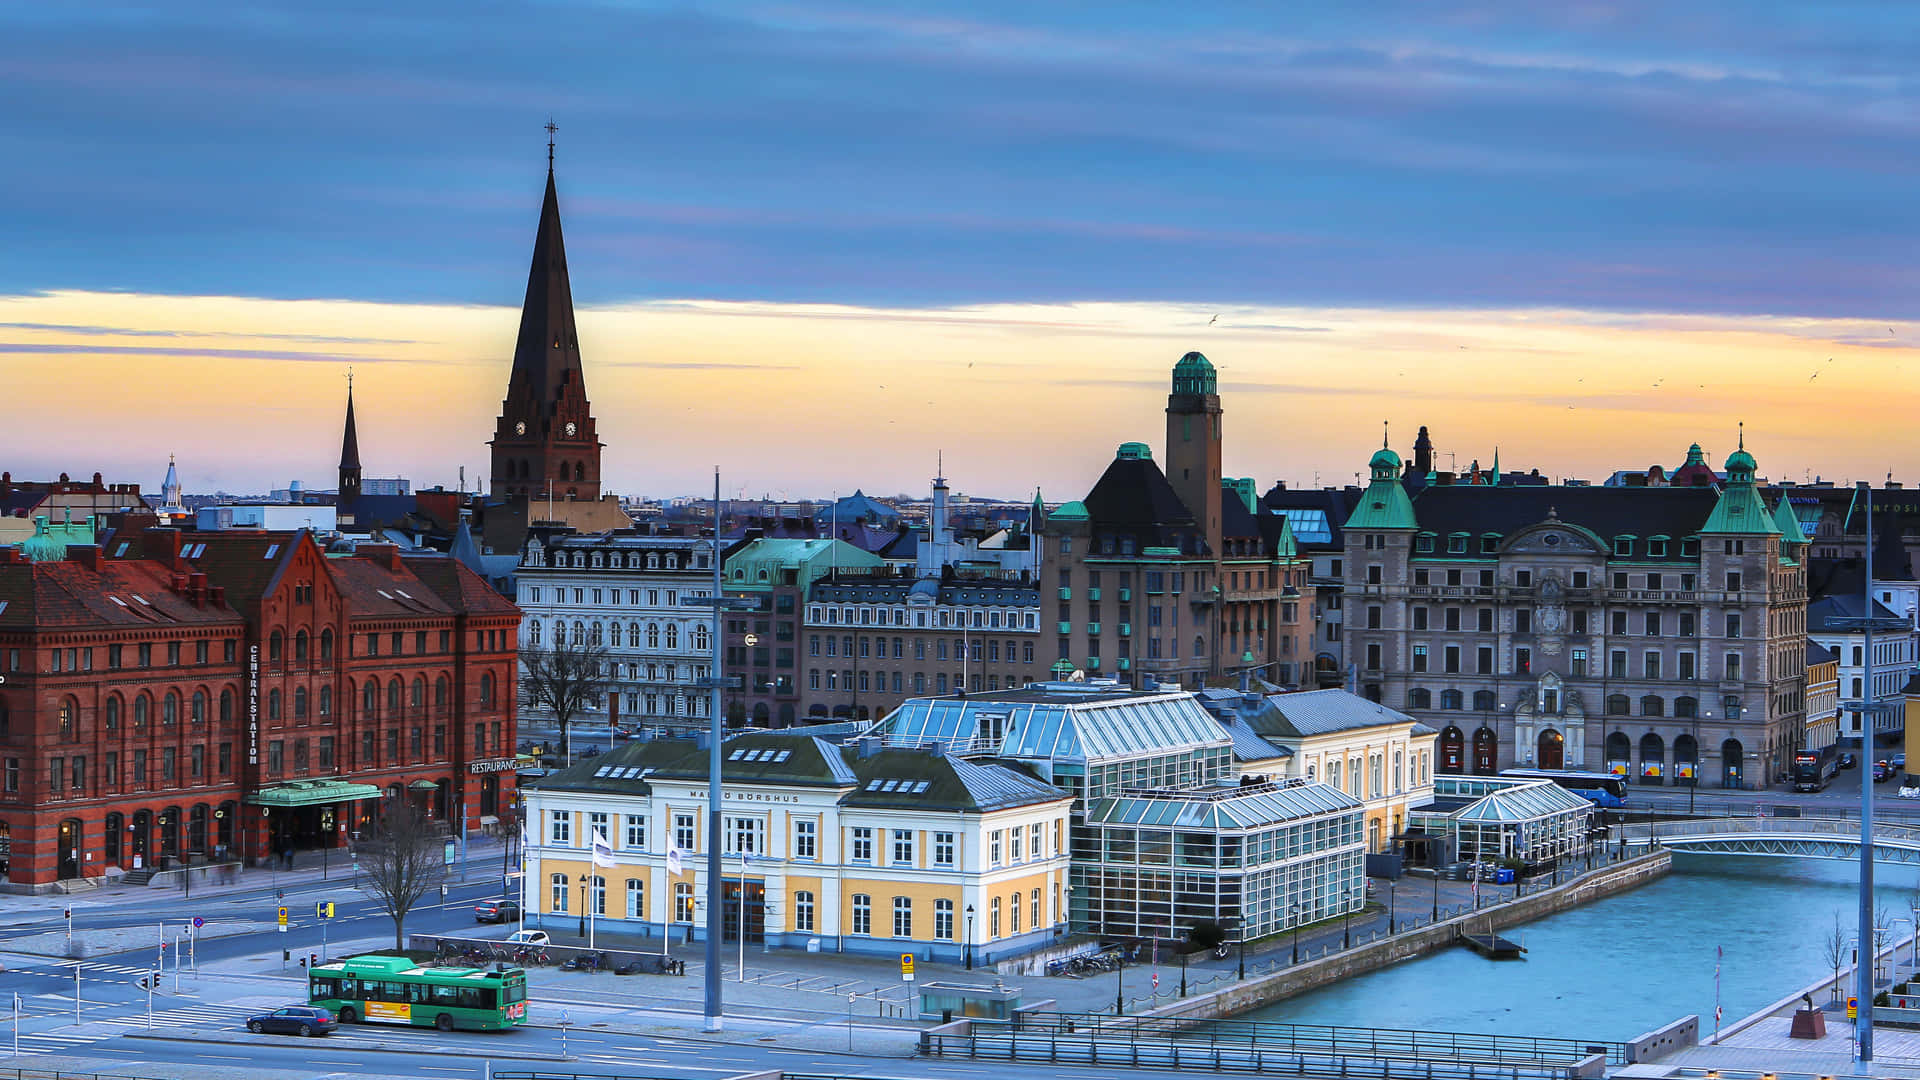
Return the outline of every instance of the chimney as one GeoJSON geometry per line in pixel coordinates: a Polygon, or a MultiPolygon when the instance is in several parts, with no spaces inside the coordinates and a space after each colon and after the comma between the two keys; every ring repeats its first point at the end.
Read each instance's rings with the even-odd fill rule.
{"type": "Polygon", "coordinates": [[[225,587],[221,585],[213,585],[207,589],[207,600],[209,604],[215,607],[225,606],[225,587]]]}
{"type": "Polygon", "coordinates": [[[67,549],[67,559],[82,566],[91,571],[99,572],[102,552],[98,545],[69,545],[67,549]]]}
{"type": "Polygon", "coordinates": [[[194,602],[196,607],[205,607],[207,598],[208,588],[206,574],[196,570],[189,577],[189,592],[194,602]]]}
{"type": "Polygon", "coordinates": [[[181,545],[181,535],[177,529],[149,528],[142,533],[141,548],[142,553],[145,557],[164,563],[171,571],[182,568],[182,562],[179,556],[181,545]]]}
{"type": "Polygon", "coordinates": [[[857,759],[865,760],[876,756],[884,746],[879,736],[864,735],[854,739],[854,746],[857,759]]]}

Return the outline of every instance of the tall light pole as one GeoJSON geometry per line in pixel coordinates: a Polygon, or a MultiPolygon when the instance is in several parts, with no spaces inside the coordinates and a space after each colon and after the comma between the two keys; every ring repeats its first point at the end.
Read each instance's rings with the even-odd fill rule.
{"type": "MultiPolygon", "coordinates": [[[[1296,902],[1291,905],[1293,921],[1292,963],[1297,965],[1300,960],[1300,940],[1302,903],[1296,902]]],[[[1244,967],[1240,976],[1244,979],[1244,967]]],[[[1241,937],[1244,942],[1244,929],[1241,937]]]]}
{"type": "Polygon", "coordinates": [[[973,951],[975,907],[970,903],[965,909],[966,927],[966,935],[964,964],[965,970],[971,970],[973,966],[973,951]]]}
{"type": "Polygon", "coordinates": [[[1352,909],[1351,905],[1352,889],[1345,889],[1343,893],[1343,949],[1351,949],[1351,939],[1350,928],[1352,909]]]}

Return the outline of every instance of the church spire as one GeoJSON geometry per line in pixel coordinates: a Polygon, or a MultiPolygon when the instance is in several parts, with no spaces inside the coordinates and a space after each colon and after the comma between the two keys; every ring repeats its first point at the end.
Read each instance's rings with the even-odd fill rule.
{"type": "Polygon", "coordinates": [[[548,121],[549,166],[507,392],[492,443],[491,493],[496,496],[541,498],[551,490],[557,499],[599,499],[601,450],[585,389],[553,165],[552,133],[558,128],[548,121]]]}
{"type": "Polygon", "coordinates": [[[357,442],[357,435],[352,388],[352,374],[348,372],[348,393],[341,456],[338,468],[338,505],[349,506],[359,497],[361,485],[361,465],[357,442]]]}

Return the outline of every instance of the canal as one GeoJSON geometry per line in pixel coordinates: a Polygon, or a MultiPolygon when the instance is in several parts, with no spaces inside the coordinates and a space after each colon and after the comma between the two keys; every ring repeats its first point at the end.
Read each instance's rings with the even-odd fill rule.
{"type": "MultiPolygon", "coordinates": [[[[1718,994],[1728,1024],[1832,972],[1825,943],[1839,914],[1850,940],[1855,916],[1854,864],[1827,860],[1675,854],[1673,873],[1642,888],[1507,930],[1502,934],[1525,940],[1526,960],[1494,963],[1458,947],[1335,984],[1245,1015],[1242,1019],[1505,1034],[1559,1035],[1623,1041],[1690,1013],[1700,1015],[1703,1035],[1713,1029],[1716,948],[1724,948],[1718,994]]],[[[1904,939],[1919,873],[1913,867],[1878,866],[1876,892],[1904,939]]]]}

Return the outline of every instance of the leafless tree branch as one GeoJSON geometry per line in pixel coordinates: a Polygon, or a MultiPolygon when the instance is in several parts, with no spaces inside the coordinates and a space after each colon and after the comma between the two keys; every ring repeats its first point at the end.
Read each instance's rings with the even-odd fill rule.
{"type": "Polygon", "coordinates": [[[396,949],[404,948],[404,923],[409,912],[429,890],[438,886],[446,877],[444,842],[425,814],[404,798],[388,800],[375,838],[359,850],[358,861],[363,887],[394,922],[396,949]]]}

